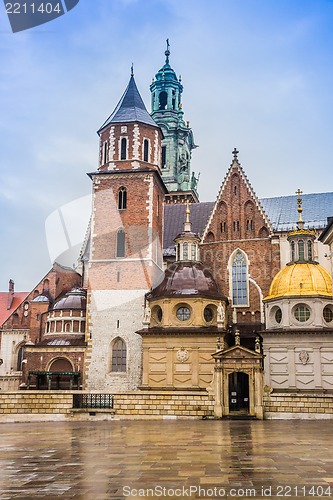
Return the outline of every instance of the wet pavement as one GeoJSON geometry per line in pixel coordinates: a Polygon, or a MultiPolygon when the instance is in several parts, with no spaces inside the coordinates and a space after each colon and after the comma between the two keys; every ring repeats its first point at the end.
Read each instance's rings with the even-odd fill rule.
{"type": "Polygon", "coordinates": [[[0,424],[0,499],[72,499],[97,500],[133,498],[298,498],[333,498],[333,421],[203,421],[199,420],[179,421],[121,421],[107,422],[0,424]]]}

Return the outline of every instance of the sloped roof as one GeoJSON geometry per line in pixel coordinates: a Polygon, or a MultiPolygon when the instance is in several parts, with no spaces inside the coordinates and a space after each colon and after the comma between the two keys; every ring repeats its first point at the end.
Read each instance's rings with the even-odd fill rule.
{"type": "MultiPolygon", "coordinates": [[[[264,198],[259,200],[265,212],[273,227],[274,231],[287,231],[294,228],[298,219],[296,195],[270,198],[264,198]]],[[[324,228],[327,224],[327,218],[333,215],[333,192],[321,193],[304,194],[302,197],[303,205],[303,219],[305,223],[305,227],[309,227],[317,229],[324,228]]],[[[174,238],[183,230],[183,226],[185,219],[185,204],[171,204],[165,206],[164,213],[164,255],[174,255],[174,238]]],[[[210,215],[216,202],[204,202],[191,205],[191,213],[192,231],[202,236],[210,215]]]]}
{"type": "MultiPolygon", "coordinates": [[[[287,196],[271,198],[264,198],[260,200],[273,226],[275,231],[284,231],[292,229],[295,225],[298,218],[297,211],[296,197],[295,196],[287,196]]],[[[327,225],[327,218],[333,215],[333,192],[325,193],[314,193],[302,195],[303,218],[306,227],[314,228],[318,229],[323,228],[327,225]]]]}
{"type": "Polygon", "coordinates": [[[138,90],[133,76],[131,76],[129,83],[123,95],[113,112],[99,129],[98,133],[111,123],[118,123],[139,122],[158,127],[158,126],[148,112],[138,90]]]}
{"type": "Polygon", "coordinates": [[[0,328],[9,317],[20,305],[28,295],[30,293],[28,292],[14,292],[14,297],[12,301],[10,309],[7,309],[8,303],[8,296],[9,292],[5,292],[0,292],[0,328]]]}

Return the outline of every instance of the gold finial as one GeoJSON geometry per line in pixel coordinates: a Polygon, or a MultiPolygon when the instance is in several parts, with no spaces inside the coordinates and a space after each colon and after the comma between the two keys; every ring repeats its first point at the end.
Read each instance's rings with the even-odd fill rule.
{"type": "Polygon", "coordinates": [[[134,75],[134,65],[132,61],[131,70],[131,77],[135,76],[134,75]]]}
{"type": "Polygon", "coordinates": [[[186,222],[189,223],[190,221],[190,212],[189,201],[187,198],[186,203],[186,222]]]}
{"type": "Polygon", "coordinates": [[[296,191],[297,197],[298,195],[297,201],[299,217],[298,222],[299,223],[303,224],[302,213],[303,209],[302,208],[302,200],[301,196],[303,193],[300,188],[296,191]]]}

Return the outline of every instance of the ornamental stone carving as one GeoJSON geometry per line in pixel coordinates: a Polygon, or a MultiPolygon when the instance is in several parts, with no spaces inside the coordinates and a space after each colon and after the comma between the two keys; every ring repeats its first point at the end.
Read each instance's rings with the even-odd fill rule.
{"type": "Polygon", "coordinates": [[[183,348],[180,348],[177,352],[176,354],[177,360],[183,363],[186,362],[189,358],[189,354],[187,350],[183,348]]]}
{"type": "Polygon", "coordinates": [[[299,355],[299,360],[303,363],[301,364],[306,365],[308,362],[310,358],[309,353],[307,351],[303,350],[304,351],[301,351],[299,355]]]}

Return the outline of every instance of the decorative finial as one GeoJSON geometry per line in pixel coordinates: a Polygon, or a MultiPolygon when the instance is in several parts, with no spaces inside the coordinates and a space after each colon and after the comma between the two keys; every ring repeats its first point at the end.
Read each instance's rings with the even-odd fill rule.
{"type": "Polygon", "coordinates": [[[261,353],[260,339],[259,336],[256,336],[255,341],[255,352],[260,353],[261,353]]]}
{"type": "Polygon", "coordinates": [[[131,77],[135,76],[134,75],[134,65],[132,62],[131,69],[131,77]]]}
{"type": "Polygon", "coordinates": [[[184,226],[184,232],[191,232],[190,212],[189,201],[187,198],[185,202],[186,206],[186,210],[185,213],[186,214],[184,226]]]}
{"type": "Polygon", "coordinates": [[[299,223],[303,224],[302,213],[303,209],[302,208],[302,200],[301,196],[303,193],[299,188],[296,192],[297,196],[298,196],[297,201],[299,217],[298,222],[299,223]]]}
{"type": "Polygon", "coordinates": [[[235,345],[238,346],[240,345],[240,333],[238,329],[236,329],[235,334],[235,345]]]}
{"type": "Polygon", "coordinates": [[[170,48],[169,39],[166,40],[167,48],[165,52],[166,60],[166,64],[169,64],[170,48]]]}
{"type": "Polygon", "coordinates": [[[179,81],[181,84],[182,79],[181,75],[179,75],[179,81]]]}
{"type": "Polygon", "coordinates": [[[217,339],[217,341],[216,350],[219,351],[221,350],[221,340],[219,336],[217,339]]]}
{"type": "Polygon", "coordinates": [[[190,221],[190,214],[189,201],[187,198],[186,203],[186,223],[189,223],[190,221]]]}
{"type": "Polygon", "coordinates": [[[236,160],[238,163],[238,156],[239,152],[235,147],[234,150],[232,152],[233,156],[233,160],[236,160]]]}

